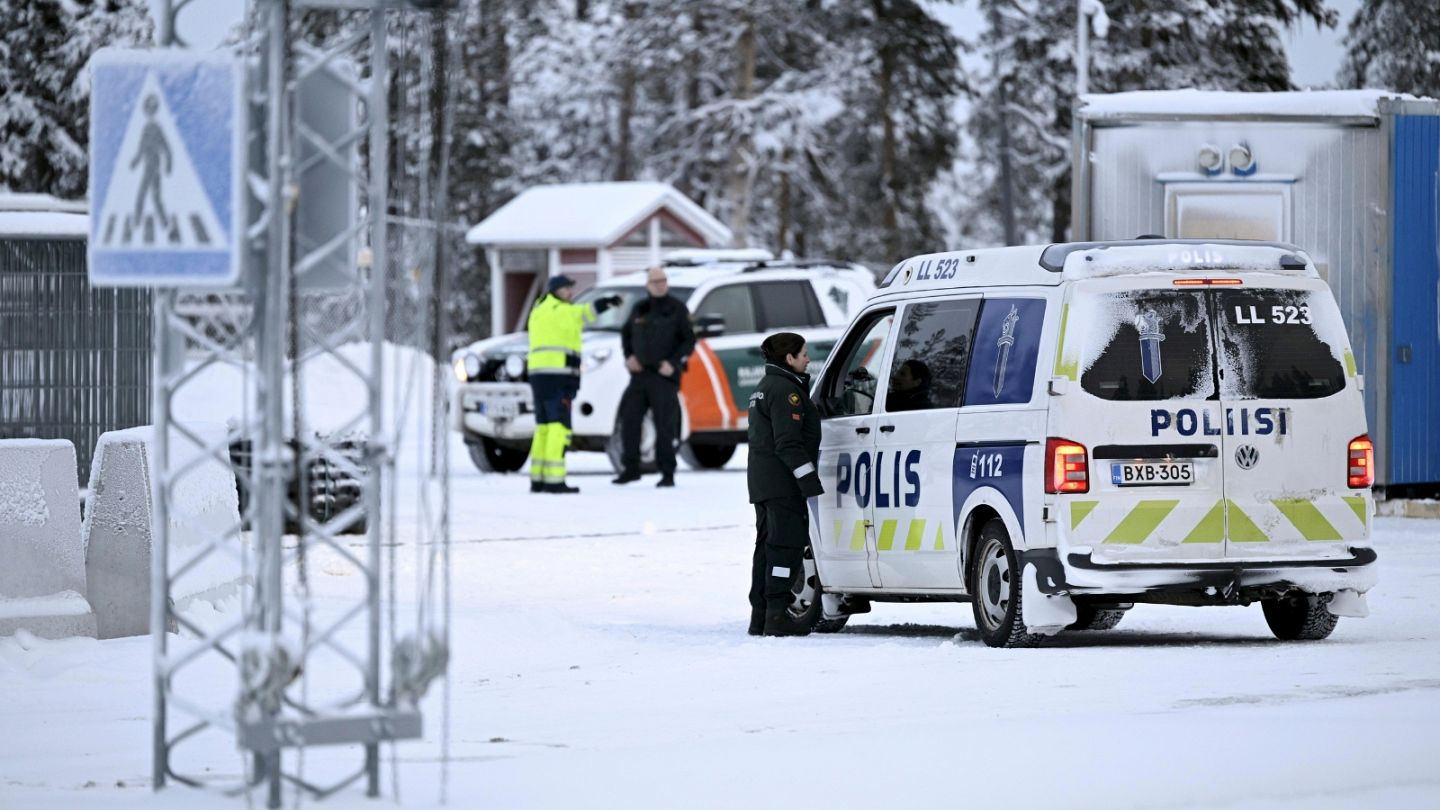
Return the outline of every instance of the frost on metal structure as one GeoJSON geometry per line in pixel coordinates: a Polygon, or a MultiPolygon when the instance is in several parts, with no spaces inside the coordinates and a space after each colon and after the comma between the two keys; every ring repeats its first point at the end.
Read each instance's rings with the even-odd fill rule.
{"type": "MultiPolygon", "coordinates": [[[[247,268],[239,290],[201,295],[166,289],[157,295],[157,529],[151,620],[155,649],[154,787],[169,782],[241,792],[263,787],[270,807],[279,807],[286,782],[305,795],[322,799],[363,779],[368,796],[379,796],[381,744],[421,735],[420,700],[448,663],[448,619],[438,615],[448,601],[448,460],[444,451],[444,366],[413,359],[438,354],[446,339],[438,302],[444,300],[443,255],[444,146],[448,133],[445,35],[426,35],[430,47],[411,52],[407,36],[418,29],[444,33],[443,20],[409,12],[396,0],[254,0],[241,52],[249,61],[249,134],[247,268]],[[245,507],[237,522],[182,560],[169,560],[168,511],[201,459],[225,459],[242,444],[251,462],[236,469],[245,507]],[[247,575],[239,613],[205,625],[174,614],[171,598],[211,554],[238,559],[247,575]],[[218,416],[184,411],[186,387],[218,365],[242,379],[240,403],[212,403],[228,415],[232,430],[222,441],[207,441],[191,422],[218,416]],[[185,769],[192,738],[218,733],[239,744],[247,760],[244,778],[228,785],[185,769]],[[307,502],[312,472],[329,469],[360,483],[361,497],[340,511],[317,514],[307,502]],[[396,116],[429,116],[427,170],[389,177],[391,165],[406,166],[403,135],[390,147],[396,116]],[[308,379],[311,369],[342,367],[356,393],[321,426],[312,402],[330,394],[308,379]],[[397,626],[396,548],[403,544],[415,553],[414,627],[397,626]],[[397,71],[417,70],[428,100],[391,112],[390,95],[401,83],[390,68],[399,41],[397,71]],[[315,599],[308,571],[313,557],[354,588],[315,599]],[[339,537],[363,524],[363,549],[339,537]],[[419,461],[402,469],[397,460],[413,446],[419,461]],[[363,214],[332,216],[363,198],[363,214]],[[415,506],[414,516],[397,517],[397,501],[415,506]],[[311,760],[306,771],[306,749],[334,746],[311,760]],[[351,449],[358,438],[365,448],[358,462],[351,449]],[[216,689],[216,679],[231,679],[231,690],[216,689]],[[396,341],[423,351],[395,352],[396,341]],[[160,632],[173,622],[180,638],[160,632]],[[234,697],[215,706],[216,692],[234,697]]],[[[175,16],[190,0],[169,1],[160,10],[162,41],[172,45],[175,16]]]]}

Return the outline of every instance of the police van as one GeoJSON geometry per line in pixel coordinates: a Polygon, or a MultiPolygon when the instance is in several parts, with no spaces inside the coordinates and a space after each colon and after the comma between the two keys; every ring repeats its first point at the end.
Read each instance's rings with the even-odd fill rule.
{"type": "Polygon", "coordinates": [[[971,601],[980,638],[993,647],[1029,646],[1063,630],[1108,629],[1134,604],[1225,605],[1260,603],[1270,628],[1280,639],[1322,639],[1331,633],[1339,616],[1365,616],[1364,593],[1375,583],[1376,555],[1370,545],[1374,457],[1363,405],[1363,386],[1335,300],[1307,254],[1290,245],[1261,242],[1146,239],[967,251],[918,256],[896,265],[832,351],[812,390],[823,419],[819,470],[827,492],[811,501],[811,555],[792,611],[821,631],[837,629],[873,601],[971,601]]]}

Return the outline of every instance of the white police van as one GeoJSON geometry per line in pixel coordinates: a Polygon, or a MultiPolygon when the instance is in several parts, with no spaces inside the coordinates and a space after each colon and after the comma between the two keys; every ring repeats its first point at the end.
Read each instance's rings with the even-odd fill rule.
{"type": "Polygon", "coordinates": [[[794,610],[821,630],[834,630],[873,601],[971,601],[980,635],[990,646],[1027,646],[1064,629],[1106,629],[1137,602],[1192,605],[1261,604],[1272,632],[1284,640],[1328,637],[1339,615],[1365,616],[1364,592],[1376,581],[1371,543],[1373,460],[1358,372],[1333,295],[1306,255],[1292,246],[1255,241],[1143,240],[951,252],[914,257],[895,267],[832,351],[812,391],[824,419],[820,471],[827,493],[812,500],[812,553],[794,610]]]}

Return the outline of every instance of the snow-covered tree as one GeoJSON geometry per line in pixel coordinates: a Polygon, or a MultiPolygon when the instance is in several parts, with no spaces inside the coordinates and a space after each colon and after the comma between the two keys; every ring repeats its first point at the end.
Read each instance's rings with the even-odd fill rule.
{"type": "MultiPolygon", "coordinates": [[[[972,191],[956,212],[962,243],[994,244],[1003,241],[1000,214],[1003,185],[998,170],[1001,133],[1009,139],[1017,242],[1064,241],[1070,224],[1070,142],[1075,83],[1075,3],[1050,0],[980,0],[990,22],[979,45],[994,56],[993,68],[977,82],[968,129],[978,154],[965,186],[972,191]],[[1008,97],[1003,117],[997,101],[1002,83],[1008,97]]],[[[1091,40],[1089,92],[1113,92],[1188,88],[1255,91],[1292,89],[1283,43],[1285,27],[1303,16],[1321,25],[1334,26],[1337,16],[1321,0],[1103,0],[1110,24],[1104,40],[1091,40]]]]}
{"type": "Polygon", "coordinates": [[[0,187],[15,191],[46,193],[62,197],[80,197],[86,193],[88,164],[89,76],[86,67],[92,53],[104,46],[140,46],[152,41],[152,23],[143,0],[0,0],[0,16],[5,22],[0,31],[0,187]]]}
{"type": "Polygon", "coordinates": [[[1433,0],[1365,0],[1352,19],[1344,41],[1347,52],[1339,74],[1340,86],[1356,88],[1379,88],[1432,97],[1440,97],[1440,12],[1433,0]]]}

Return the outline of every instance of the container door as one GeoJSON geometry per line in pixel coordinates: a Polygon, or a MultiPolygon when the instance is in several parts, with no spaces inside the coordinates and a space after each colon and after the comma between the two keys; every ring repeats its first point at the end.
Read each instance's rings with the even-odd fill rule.
{"type": "Polygon", "coordinates": [[[815,395],[822,414],[822,443],[818,469],[826,492],[812,502],[816,511],[812,525],[812,543],[824,583],[831,587],[879,587],[881,582],[876,563],[876,536],[873,522],[875,441],[876,437],[876,398],[883,389],[880,375],[890,344],[895,311],[887,308],[863,315],[851,329],[826,365],[815,395]]]}
{"type": "Polygon", "coordinates": [[[1133,281],[1097,281],[1076,292],[1064,315],[1064,342],[1082,345],[1073,374],[1078,374],[1079,390],[1052,399],[1050,435],[1085,447],[1089,457],[1089,492],[1056,495],[1062,533],[1071,547],[1089,547],[1095,562],[1218,561],[1224,556],[1223,472],[1220,465],[1222,414],[1218,397],[1208,300],[1204,292],[1172,289],[1133,289],[1133,281]]]}
{"type": "MultiPolygon", "coordinates": [[[[1389,406],[1389,442],[1378,442],[1386,475],[1381,483],[1391,485],[1440,483],[1440,357],[1440,247],[1437,242],[1440,213],[1437,209],[1437,187],[1440,183],[1440,116],[1396,116],[1393,154],[1393,284],[1391,301],[1391,346],[1389,392],[1380,392],[1381,407],[1389,406]]],[[[1373,368],[1365,370],[1373,382],[1379,379],[1373,368]]]]}
{"type": "Polygon", "coordinates": [[[1322,282],[1299,283],[1296,289],[1238,287],[1214,293],[1225,432],[1221,449],[1227,504],[1227,557],[1261,559],[1349,556],[1346,541],[1367,539],[1368,490],[1348,488],[1349,442],[1365,433],[1363,401],[1352,377],[1353,362],[1338,308],[1322,282]]]}

